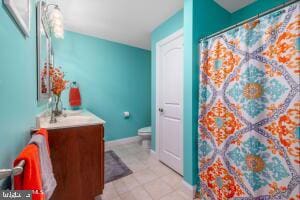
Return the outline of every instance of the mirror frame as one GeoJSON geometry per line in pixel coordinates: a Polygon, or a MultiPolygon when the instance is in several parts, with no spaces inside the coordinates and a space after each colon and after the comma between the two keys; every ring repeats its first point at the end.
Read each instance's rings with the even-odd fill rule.
{"type": "Polygon", "coordinates": [[[18,9],[13,0],[4,0],[4,4],[5,4],[9,11],[12,15],[18,25],[25,36],[28,37],[30,36],[31,16],[31,0],[25,0],[27,3],[27,8],[28,16],[27,21],[28,19],[28,25],[21,16],[18,9]]]}
{"type": "Polygon", "coordinates": [[[55,59],[52,58],[52,54],[53,50],[52,49],[50,32],[45,17],[45,13],[46,3],[43,1],[39,1],[37,4],[37,22],[36,20],[37,26],[37,77],[37,98],[38,102],[42,102],[48,100],[51,96],[51,92],[49,70],[50,65],[54,63],[51,62],[55,59]],[[46,62],[47,73],[46,78],[47,76],[46,88],[47,86],[47,92],[42,94],[41,90],[42,86],[40,85],[42,84],[41,79],[41,73],[42,73],[41,69],[45,62],[46,62]],[[41,28],[43,28],[45,36],[46,36],[46,49],[42,49],[42,35],[41,28]],[[41,51],[44,51],[42,50],[46,51],[46,61],[43,61],[41,57],[41,51]]]}

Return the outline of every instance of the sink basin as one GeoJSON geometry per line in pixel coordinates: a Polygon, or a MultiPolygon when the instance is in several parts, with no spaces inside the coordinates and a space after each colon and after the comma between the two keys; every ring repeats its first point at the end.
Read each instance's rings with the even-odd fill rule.
{"type": "Polygon", "coordinates": [[[82,116],[78,115],[80,116],[73,115],[69,115],[66,117],[64,117],[57,119],[61,122],[69,123],[70,122],[74,123],[79,122],[77,123],[84,122],[91,122],[95,119],[91,116],[84,116],[84,115],[82,116]]]}
{"type": "Polygon", "coordinates": [[[59,128],[63,128],[74,127],[92,125],[100,124],[104,124],[105,122],[97,116],[86,110],[75,110],[77,111],[70,110],[66,110],[68,111],[64,111],[64,115],[57,117],[56,118],[57,123],[50,123],[50,117],[48,116],[40,115],[37,119],[37,128],[44,128],[48,129],[59,128]]]}
{"type": "Polygon", "coordinates": [[[68,116],[76,116],[80,115],[85,111],[83,110],[67,110],[63,112],[65,113],[63,114],[66,114],[68,116]]]}

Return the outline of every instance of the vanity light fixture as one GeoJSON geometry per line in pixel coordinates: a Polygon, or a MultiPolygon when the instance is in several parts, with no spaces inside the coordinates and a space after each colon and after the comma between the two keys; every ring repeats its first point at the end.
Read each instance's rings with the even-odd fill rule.
{"type": "Polygon", "coordinates": [[[63,39],[64,37],[64,29],[63,20],[63,16],[60,9],[58,5],[54,4],[48,4],[46,8],[46,12],[45,13],[47,17],[49,23],[50,29],[54,37],[63,39]],[[52,7],[54,8],[51,8],[52,7]]]}

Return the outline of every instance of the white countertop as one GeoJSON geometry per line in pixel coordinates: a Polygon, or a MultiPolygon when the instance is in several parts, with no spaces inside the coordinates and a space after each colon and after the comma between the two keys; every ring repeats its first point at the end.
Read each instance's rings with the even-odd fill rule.
{"type": "Polygon", "coordinates": [[[37,116],[36,120],[37,128],[55,129],[62,128],[68,128],[84,126],[92,125],[103,124],[106,122],[92,113],[86,110],[75,110],[77,111],[68,110],[66,111],[64,111],[63,115],[58,117],[56,117],[57,122],[55,123],[50,123],[50,116],[48,116],[44,113],[40,114],[42,115],[37,116]]]}

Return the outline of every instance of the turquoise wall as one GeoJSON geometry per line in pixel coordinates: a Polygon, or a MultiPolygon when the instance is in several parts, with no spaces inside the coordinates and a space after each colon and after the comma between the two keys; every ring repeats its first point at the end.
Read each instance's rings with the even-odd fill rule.
{"type": "Polygon", "coordinates": [[[156,129],[155,131],[156,125],[156,43],[173,33],[177,31],[182,28],[183,28],[183,10],[181,10],[167,20],[155,29],[151,34],[151,53],[152,51],[151,60],[151,111],[152,133],[152,149],[154,150],[156,149],[155,144],[156,138],[155,140],[156,133],[156,129]]]}
{"type": "MultiPolygon", "coordinates": [[[[66,74],[66,79],[72,81],[77,81],[80,86],[83,103],[83,107],[89,110],[106,121],[105,128],[105,137],[107,141],[129,137],[136,136],[138,129],[146,126],[150,126],[151,91],[151,55],[150,51],[145,50],[101,39],[67,31],[63,40],[55,40],[54,44],[55,58],[55,62],[56,66],[62,66],[66,74]],[[122,116],[124,111],[129,111],[131,114],[130,118],[126,119],[122,116]]],[[[64,93],[65,98],[64,105],[68,105],[68,91],[64,93]]]]}
{"type": "Polygon", "coordinates": [[[241,9],[231,14],[231,24],[235,24],[242,21],[250,18],[256,15],[272,8],[278,6],[283,3],[287,2],[289,0],[257,0],[257,1],[253,3],[248,6],[241,9]]]}
{"type": "Polygon", "coordinates": [[[30,134],[30,128],[35,126],[35,114],[44,108],[42,105],[38,105],[36,101],[36,38],[34,1],[32,1],[31,29],[29,38],[25,38],[4,5],[1,0],[0,13],[0,62],[1,60],[0,67],[0,168],[6,168],[11,167],[13,161],[28,141],[30,134]]]}
{"type": "Polygon", "coordinates": [[[198,1],[200,0],[184,0],[184,10],[185,8],[184,19],[184,177],[185,181],[192,185],[196,184],[197,178],[197,150],[198,116],[198,107],[199,73],[199,68],[198,64],[199,54],[198,44],[200,38],[220,30],[224,28],[230,24],[230,13],[225,10],[212,0],[198,1]]]}

